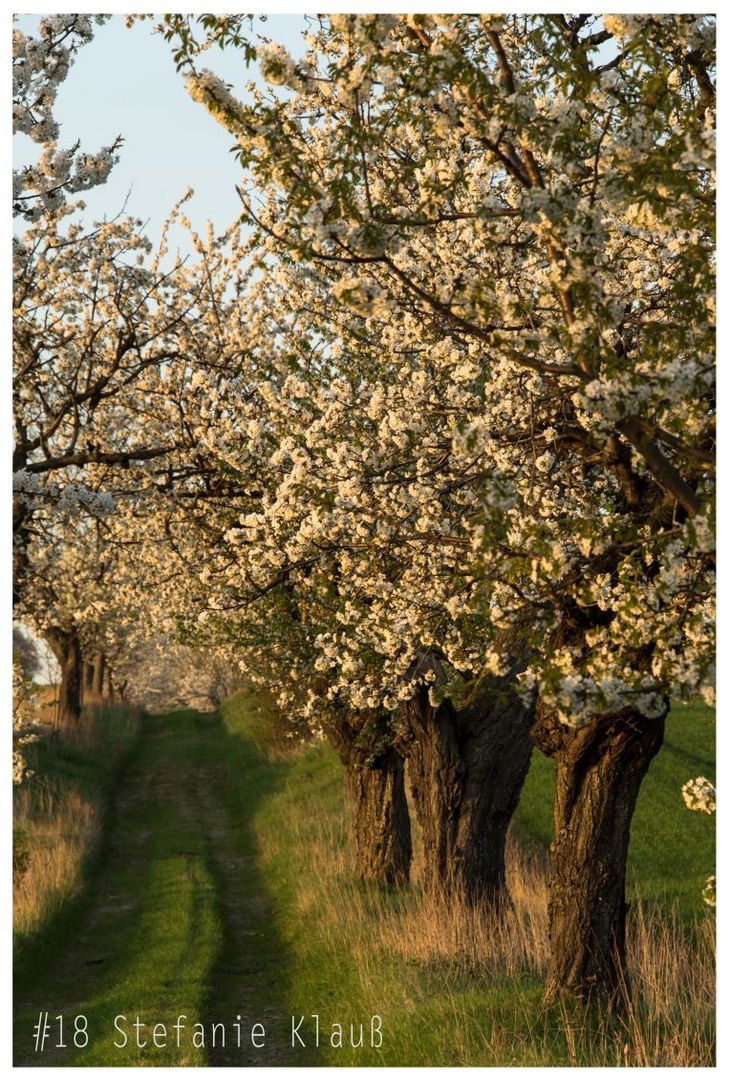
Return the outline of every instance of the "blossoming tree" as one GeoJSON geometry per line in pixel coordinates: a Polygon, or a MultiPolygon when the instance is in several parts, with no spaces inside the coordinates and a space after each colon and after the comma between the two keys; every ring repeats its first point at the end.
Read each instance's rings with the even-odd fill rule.
{"type": "Polygon", "coordinates": [[[61,513],[70,508],[80,513],[105,513],[112,509],[115,491],[155,486],[154,467],[187,441],[183,428],[152,422],[149,406],[157,381],[174,359],[195,296],[179,259],[170,268],[160,265],[166,254],[165,235],[155,252],[136,219],[126,217],[88,227],[54,212],[41,215],[15,240],[13,310],[14,413],[14,487],[15,597],[22,591],[27,561],[27,547],[37,509],[56,505],[61,513]]]}
{"type": "MultiPolygon", "coordinates": [[[[250,86],[244,103],[209,72],[195,69],[196,50],[178,48],[190,91],[234,134],[247,179],[240,189],[246,215],[270,249],[331,277],[331,295],[372,328],[378,316],[420,326],[421,379],[449,372],[456,391],[464,385],[476,399],[472,409],[454,408],[450,442],[419,484],[443,473],[462,446],[479,462],[483,483],[469,493],[455,529],[429,530],[431,557],[461,528],[466,536],[465,602],[503,671],[516,633],[529,658],[521,682],[537,699],[536,743],[556,761],[556,788],[550,886],[551,957],[546,993],[615,998],[624,982],[625,865],[630,823],[640,783],[660,744],[669,695],[712,692],[713,259],[713,21],[692,16],[368,16],[321,18],[299,62],[273,42],[256,47],[270,93],[250,86]]],[[[387,426],[411,442],[427,439],[423,413],[386,410],[387,426]]],[[[412,356],[392,351],[389,369],[401,386],[413,377],[412,356]]],[[[170,20],[167,34],[181,41],[179,21],[170,20]]],[[[216,39],[216,21],[208,19],[204,31],[216,39]]],[[[448,393],[435,400],[448,411],[448,393]]]]}

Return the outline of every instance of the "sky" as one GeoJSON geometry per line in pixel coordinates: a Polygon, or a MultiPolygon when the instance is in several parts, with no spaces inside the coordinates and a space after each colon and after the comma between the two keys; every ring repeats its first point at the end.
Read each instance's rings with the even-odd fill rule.
{"type": "MultiPolygon", "coordinates": [[[[106,184],[83,194],[89,221],[116,215],[126,203],[127,212],[148,222],[147,233],[154,242],[158,238],[163,220],[189,186],[196,192],[185,211],[195,228],[203,230],[209,218],[219,233],[236,217],[240,204],[234,186],[240,179],[240,168],[230,151],[235,140],[185,90],[183,78],[177,74],[169,45],[152,31],[153,21],[138,23],[128,30],[121,15],[116,15],[96,30],[93,41],[81,48],[57,97],[55,115],[61,127],[60,145],[67,147],[80,138],[83,151],[95,152],[121,134],[124,139],[120,158],[106,184]]],[[[210,67],[243,96],[242,86],[258,72],[253,68],[247,70],[240,53],[215,49],[205,53],[200,65],[210,67]]],[[[259,31],[287,46],[295,56],[304,50],[300,32],[305,28],[304,15],[270,15],[265,23],[257,23],[259,31]]],[[[34,147],[24,135],[14,137],[15,165],[36,158],[34,147]]],[[[27,33],[32,33],[38,17],[25,15],[17,25],[27,33]]]]}

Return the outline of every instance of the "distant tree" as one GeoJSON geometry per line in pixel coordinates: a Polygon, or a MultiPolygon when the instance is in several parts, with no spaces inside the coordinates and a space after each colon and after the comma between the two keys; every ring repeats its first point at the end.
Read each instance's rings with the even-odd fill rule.
{"type": "Polygon", "coordinates": [[[233,656],[218,648],[197,648],[183,644],[173,638],[140,638],[126,653],[117,667],[119,675],[125,681],[125,698],[153,713],[167,712],[179,709],[194,709],[206,712],[216,709],[241,686],[240,670],[233,656]]]}
{"type": "Polygon", "coordinates": [[[23,627],[14,623],[12,638],[13,649],[12,656],[13,690],[13,784],[19,784],[32,776],[32,771],[28,769],[23,748],[36,738],[33,728],[33,712],[36,689],[34,680],[40,669],[40,657],[36,643],[23,627]]]}
{"type": "Polygon", "coordinates": [[[22,626],[14,623],[12,631],[13,662],[17,663],[25,679],[32,681],[40,673],[41,661],[37,643],[22,626]]]}

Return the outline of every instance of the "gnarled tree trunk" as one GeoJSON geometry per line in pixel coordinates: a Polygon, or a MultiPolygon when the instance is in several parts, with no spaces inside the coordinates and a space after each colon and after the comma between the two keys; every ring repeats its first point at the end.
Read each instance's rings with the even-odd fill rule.
{"type": "Polygon", "coordinates": [[[75,629],[67,629],[60,627],[53,627],[47,633],[47,640],[59,664],[61,675],[59,690],[59,701],[58,720],[59,726],[76,726],[81,718],[83,662],[80,641],[75,629]]]}
{"type": "Polygon", "coordinates": [[[385,712],[350,712],[342,715],[338,723],[328,725],[328,736],[345,767],[345,790],[350,812],[358,877],[363,880],[386,885],[402,885],[408,883],[412,853],[410,823],[404,784],[404,768],[402,758],[392,746],[389,716],[385,712]]]}
{"type": "Polygon", "coordinates": [[[423,832],[425,880],[460,892],[467,900],[500,905],[506,901],[505,848],[508,827],[517,804],[529,766],[532,746],[530,735],[532,713],[518,697],[509,679],[493,679],[483,686],[472,704],[458,712],[448,700],[437,707],[432,706],[423,687],[402,708],[399,746],[407,759],[414,803],[423,832]]]}
{"type": "Polygon", "coordinates": [[[550,859],[550,957],[544,995],[546,1002],[565,994],[584,1000],[601,1000],[616,1006],[630,993],[625,963],[625,926],[626,922],[625,877],[630,828],[640,785],[663,740],[665,713],[651,720],[630,708],[617,712],[600,716],[581,727],[571,728],[539,710],[533,733],[537,745],[555,761],[554,835],[550,859]]]}

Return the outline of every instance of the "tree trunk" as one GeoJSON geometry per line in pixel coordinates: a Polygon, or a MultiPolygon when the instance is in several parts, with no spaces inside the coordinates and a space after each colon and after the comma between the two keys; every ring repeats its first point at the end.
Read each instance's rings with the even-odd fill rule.
{"type": "Polygon", "coordinates": [[[360,879],[387,885],[403,885],[408,883],[412,853],[410,825],[404,786],[404,764],[399,754],[391,747],[371,766],[357,764],[345,767],[345,788],[349,803],[356,851],[357,874],[360,879]]]}
{"type": "Polygon", "coordinates": [[[111,667],[105,666],[105,669],[103,677],[103,683],[104,691],[102,696],[113,703],[115,695],[114,688],[114,681],[112,675],[111,667]]]}
{"type": "Polygon", "coordinates": [[[83,704],[87,704],[93,700],[93,686],[95,667],[93,662],[84,660],[83,665],[83,676],[82,680],[83,692],[82,691],[83,704]]]}
{"type": "Polygon", "coordinates": [[[413,798],[423,833],[425,880],[459,892],[470,902],[500,905],[508,901],[505,870],[505,838],[529,767],[532,745],[530,735],[532,712],[520,701],[508,679],[492,679],[482,687],[473,703],[458,713],[448,700],[436,708],[429,703],[427,691],[421,688],[401,709],[401,749],[408,762],[413,798]]]}
{"type": "Polygon", "coordinates": [[[404,766],[401,756],[391,745],[392,735],[389,716],[382,712],[343,712],[338,722],[327,725],[328,736],[345,768],[345,790],[349,806],[358,876],[361,880],[393,886],[408,884],[412,854],[410,823],[404,784],[404,766]]]}
{"type": "MultiPolygon", "coordinates": [[[[29,508],[22,495],[14,495],[13,500],[13,604],[14,608],[22,600],[26,575],[28,571],[28,547],[31,534],[32,516],[29,508]]],[[[19,465],[14,465],[14,470],[25,465],[24,461],[19,465]]]]}
{"type": "Polygon", "coordinates": [[[96,651],[93,660],[93,678],[91,688],[92,695],[95,701],[102,701],[104,694],[105,672],[106,668],[104,654],[100,651],[96,651]]]}
{"type": "Polygon", "coordinates": [[[597,717],[582,727],[572,728],[539,711],[534,730],[535,743],[555,761],[554,836],[550,851],[550,957],[544,995],[547,1003],[564,994],[583,1000],[603,1000],[612,1006],[621,1004],[630,994],[625,963],[625,926],[626,922],[625,879],[630,827],[640,785],[663,740],[666,710],[660,717],[651,720],[630,709],[597,717]]]}
{"type": "Polygon", "coordinates": [[[47,632],[47,640],[59,664],[61,675],[59,690],[58,726],[74,726],[79,723],[81,715],[83,663],[80,642],[77,634],[74,629],[69,630],[55,626],[47,632]]]}

